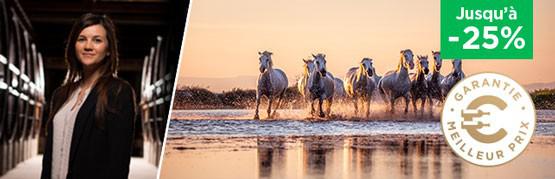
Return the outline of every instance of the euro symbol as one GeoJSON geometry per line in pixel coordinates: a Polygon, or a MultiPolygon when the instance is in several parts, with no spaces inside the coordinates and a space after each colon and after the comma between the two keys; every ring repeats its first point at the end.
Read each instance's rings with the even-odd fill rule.
{"type": "Polygon", "coordinates": [[[483,134],[477,130],[484,127],[490,127],[490,123],[484,123],[480,121],[476,122],[473,121],[474,118],[478,118],[485,115],[490,115],[490,112],[484,112],[481,110],[476,110],[481,106],[486,104],[490,104],[495,106],[501,110],[503,110],[507,107],[507,103],[501,99],[495,96],[482,96],[475,99],[467,106],[467,110],[473,110],[478,112],[476,113],[472,113],[461,110],[461,116],[465,120],[461,124],[462,129],[466,129],[470,136],[474,138],[474,139],[483,143],[493,143],[498,141],[504,138],[507,134],[505,129],[501,128],[496,132],[492,134],[483,134]]]}

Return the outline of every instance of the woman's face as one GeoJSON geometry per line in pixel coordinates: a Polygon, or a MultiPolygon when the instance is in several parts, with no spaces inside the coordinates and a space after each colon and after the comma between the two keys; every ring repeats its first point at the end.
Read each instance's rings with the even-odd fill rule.
{"type": "Polygon", "coordinates": [[[108,52],[108,42],[105,29],[101,24],[92,25],[87,27],[82,30],[77,38],[75,45],[76,53],[79,60],[85,69],[93,67],[97,65],[107,56],[108,52]]]}

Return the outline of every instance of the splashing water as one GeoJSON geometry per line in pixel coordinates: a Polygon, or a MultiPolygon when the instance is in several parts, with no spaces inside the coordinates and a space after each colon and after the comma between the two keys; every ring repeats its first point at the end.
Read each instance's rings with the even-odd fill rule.
{"type": "MultiPolygon", "coordinates": [[[[355,114],[354,106],[351,102],[339,101],[334,102],[331,109],[331,118],[319,120],[376,120],[399,121],[439,121],[440,111],[441,107],[435,104],[430,114],[429,106],[425,106],[423,114],[420,113],[420,104],[417,105],[419,109],[416,114],[410,104],[409,106],[409,112],[404,115],[404,103],[396,103],[395,111],[392,115],[389,111],[389,107],[382,103],[372,103],[370,109],[370,116],[368,119],[365,115],[365,110],[360,104],[358,113],[355,114]]],[[[246,109],[224,110],[216,109],[218,110],[175,110],[172,114],[172,119],[184,119],[188,120],[203,119],[252,119],[254,115],[254,109],[246,109]]],[[[309,105],[303,109],[295,109],[291,108],[283,109],[279,109],[276,116],[271,120],[299,120],[314,119],[310,114],[309,105]]],[[[259,113],[262,119],[267,119],[266,109],[267,106],[261,105],[259,113]]],[[[318,111],[317,101],[314,105],[316,111],[318,111]]],[[[323,107],[325,111],[326,104],[325,102],[323,107]]]]}
{"type": "MultiPolygon", "coordinates": [[[[254,114],[253,110],[242,109],[240,110],[229,110],[219,109],[215,110],[173,110],[168,132],[169,137],[188,136],[235,136],[239,137],[258,136],[305,136],[328,135],[342,136],[349,135],[399,134],[441,134],[440,124],[437,119],[424,117],[420,118],[410,114],[405,117],[402,114],[390,116],[384,115],[377,112],[372,113],[372,117],[369,119],[358,117],[347,117],[347,113],[337,114],[328,119],[318,119],[306,118],[308,111],[295,109],[278,110],[280,116],[276,119],[251,120],[254,114]]],[[[549,122],[540,122],[537,126],[535,135],[555,135],[555,123],[549,122]]],[[[538,118],[545,118],[543,112],[538,112],[538,118]]]]}

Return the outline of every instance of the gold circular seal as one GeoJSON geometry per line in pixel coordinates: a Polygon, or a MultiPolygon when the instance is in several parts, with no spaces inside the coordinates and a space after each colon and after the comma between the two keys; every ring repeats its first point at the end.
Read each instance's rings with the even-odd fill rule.
{"type": "Polygon", "coordinates": [[[536,127],[536,115],[534,105],[528,92],[520,85],[517,82],[506,76],[494,73],[479,73],[466,78],[453,87],[447,96],[444,105],[441,116],[441,125],[442,131],[448,144],[455,153],[460,157],[471,163],[482,166],[494,166],[503,164],[508,162],[515,158],[525,150],[531,139],[536,127]]]}

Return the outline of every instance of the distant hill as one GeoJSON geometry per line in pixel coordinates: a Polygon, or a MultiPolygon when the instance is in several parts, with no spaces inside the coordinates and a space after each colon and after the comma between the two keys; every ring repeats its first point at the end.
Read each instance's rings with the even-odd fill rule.
{"type": "Polygon", "coordinates": [[[541,89],[555,89],[555,80],[554,82],[542,83],[535,83],[523,85],[523,87],[529,91],[529,92],[541,89]]]}

